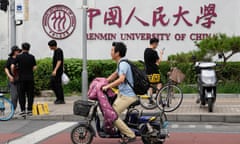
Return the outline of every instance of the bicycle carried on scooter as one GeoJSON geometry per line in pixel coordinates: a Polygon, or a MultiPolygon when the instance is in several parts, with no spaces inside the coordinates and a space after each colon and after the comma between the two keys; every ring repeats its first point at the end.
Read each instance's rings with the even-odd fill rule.
{"type": "MultiPolygon", "coordinates": [[[[139,105],[140,105],[139,99],[128,107],[126,115],[124,121],[128,126],[130,128],[135,132],[136,136],[140,136],[144,144],[163,144],[165,140],[169,135],[168,128],[168,122],[167,117],[164,111],[161,111],[153,115],[154,116],[143,115],[143,111],[138,110],[140,109],[134,108],[139,105]]],[[[86,120],[82,122],[79,122],[77,126],[74,127],[71,133],[71,139],[74,144],[91,144],[91,143],[93,139],[97,134],[102,138],[121,138],[123,137],[119,130],[115,128],[115,132],[112,134],[107,133],[104,131],[104,127],[100,119],[99,113],[97,109],[99,105],[98,101],[85,101],[79,100],[77,105],[79,112],[78,110],[77,114],[86,118],[86,120]],[[92,125],[91,126],[93,120],[95,123],[96,130],[94,129],[92,125]]]]}
{"type": "Polygon", "coordinates": [[[12,103],[9,99],[4,96],[4,94],[9,92],[9,91],[7,87],[0,87],[0,121],[7,121],[11,119],[14,115],[14,107],[12,103]]]}

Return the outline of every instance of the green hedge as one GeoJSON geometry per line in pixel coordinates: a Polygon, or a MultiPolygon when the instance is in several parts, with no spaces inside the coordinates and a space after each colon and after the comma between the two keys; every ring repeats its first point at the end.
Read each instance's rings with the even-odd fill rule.
{"type": "Polygon", "coordinates": [[[52,63],[50,58],[45,58],[47,59],[42,59],[37,61],[37,69],[34,74],[35,80],[35,91],[37,95],[39,94],[40,90],[43,90],[50,89],[50,79],[52,71],[52,63]]]}
{"type": "Polygon", "coordinates": [[[7,80],[6,77],[4,70],[4,68],[6,61],[1,60],[0,63],[0,86],[2,86],[6,85],[7,80]]]}
{"type": "MultiPolygon", "coordinates": [[[[65,93],[80,92],[81,90],[81,81],[82,61],[79,59],[65,59],[65,63],[64,65],[65,71],[70,78],[70,83],[64,87],[65,93]]],[[[231,92],[231,87],[229,87],[229,84],[233,85],[239,84],[240,78],[240,62],[228,62],[224,69],[217,74],[221,80],[224,79],[219,85],[223,87],[219,92],[231,92]]],[[[51,61],[50,57],[45,59],[37,60],[37,65],[38,67],[35,73],[35,88],[38,95],[39,90],[50,89],[50,78],[52,70],[51,61]]],[[[88,63],[88,78],[90,83],[95,77],[106,77],[112,73],[116,68],[116,63],[111,60],[89,60],[88,63]]],[[[196,82],[194,71],[192,71],[192,63],[184,63],[174,64],[167,62],[161,62],[160,67],[161,77],[164,83],[167,81],[167,73],[171,66],[176,66],[180,69],[186,74],[186,78],[183,85],[195,84],[196,82]]],[[[5,74],[3,70],[6,61],[2,60],[0,62],[0,69],[2,69],[0,72],[0,85],[6,85],[7,80],[5,74]]],[[[235,85],[234,92],[238,92],[240,88],[235,85]]],[[[143,68],[143,67],[140,63],[136,62],[134,63],[143,68]]],[[[186,88],[186,92],[191,91],[190,88],[186,88]]]]}

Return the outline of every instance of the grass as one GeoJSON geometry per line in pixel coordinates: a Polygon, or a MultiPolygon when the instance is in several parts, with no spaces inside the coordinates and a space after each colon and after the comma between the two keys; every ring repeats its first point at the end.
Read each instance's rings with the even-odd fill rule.
{"type": "Polygon", "coordinates": [[[190,84],[192,85],[188,84],[180,84],[179,86],[184,94],[191,93],[197,93],[197,85],[194,85],[190,84]]]}
{"type": "Polygon", "coordinates": [[[222,83],[218,84],[217,91],[219,93],[238,93],[239,95],[240,91],[240,82],[228,82],[226,83],[222,83]]]}
{"type": "MultiPolygon", "coordinates": [[[[239,94],[240,92],[240,82],[228,82],[224,83],[219,83],[217,86],[217,93],[235,93],[239,94]]],[[[181,84],[178,86],[182,89],[183,93],[197,93],[197,85],[195,84],[181,84]]]]}

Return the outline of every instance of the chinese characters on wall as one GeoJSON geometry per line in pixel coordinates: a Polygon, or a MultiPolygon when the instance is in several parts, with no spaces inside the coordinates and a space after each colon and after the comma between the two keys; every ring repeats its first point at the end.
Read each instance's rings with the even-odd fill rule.
{"type": "MultiPolygon", "coordinates": [[[[201,26],[205,29],[211,29],[216,23],[217,14],[216,11],[216,4],[212,3],[208,3],[210,4],[205,4],[199,7],[197,11],[198,15],[191,19],[188,17],[191,13],[191,11],[181,5],[177,8],[175,13],[167,13],[164,8],[164,6],[157,6],[154,10],[149,9],[150,13],[151,21],[147,20],[143,17],[137,13],[137,7],[133,7],[133,8],[129,10],[129,13],[125,18],[122,13],[123,9],[119,6],[112,6],[108,8],[108,9],[104,11],[100,9],[96,8],[92,8],[88,10],[88,24],[90,31],[94,30],[93,20],[97,17],[101,17],[103,26],[114,26],[120,29],[125,26],[128,26],[132,21],[136,21],[138,23],[143,27],[169,27],[167,26],[176,27],[181,27],[180,22],[187,27],[193,27],[197,25],[201,26]]],[[[170,40],[170,36],[173,35],[174,40],[184,40],[187,36],[185,33],[178,33],[174,34],[168,33],[143,33],[142,34],[140,30],[139,33],[120,33],[118,37],[122,40],[147,40],[152,37],[156,37],[162,40],[170,40]]],[[[90,40],[115,40],[117,36],[117,33],[88,33],[87,37],[89,41],[90,40]]],[[[212,34],[204,33],[193,33],[188,36],[191,40],[200,40],[209,36],[212,34]]]]}

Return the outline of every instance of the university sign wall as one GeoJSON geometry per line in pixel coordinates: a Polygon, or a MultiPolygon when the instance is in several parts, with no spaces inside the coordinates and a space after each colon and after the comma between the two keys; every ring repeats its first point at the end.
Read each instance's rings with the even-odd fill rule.
{"type": "Polygon", "coordinates": [[[173,1],[165,0],[129,0],[128,2],[116,0],[96,0],[95,7],[88,9],[88,15],[87,19],[88,23],[88,31],[87,35],[88,45],[88,53],[90,58],[95,59],[104,59],[109,57],[109,52],[107,51],[110,46],[112,41],[124,41],[129,47],[127,57],[136,60],[143,59],[144,50],[149,44],[149,39],[155,37],[160,39],[159,49],[166,48],[163,59],[167,59],[168,56],[173,54],[190,51],[197,49],[194,41],[199,41],[208,37],[211,37],[219,33],[225,33],[228,35],[234,35],[239,34],[239,28],[235,26],[237,20],[240,25],[240,20],[230,17],[235,13],[239,13],[238,7],[240,2],[235,0],[230,3],[224,3],[227,1],[211,0],[213,1],[205,0],[198,1],[184,0],[171,0],[173,1]],[[94,53],[97,49],[100,50],[98,54],[94,53]]]}
{"type": "Polygon", "coordinates": [[[42,25],[44,30],[48,36],[54,39],[64,39],[68,37],[72,34],[75,29],[76,25],[76,17],[72,10],[68,7],[64,5],[55,5],[51,7],[44,13],[42,20],[42,25]]]}
{"type": "MultiPolygon", "coordinates": [[[[240,0],[200,0],[196,1],[190,0],[105,0],[95,0],[95,7],[88,9],[87,16],[87,40],[88,59],[110,59],[110,50],[113,41],[123,41],[128,47],[127,57],[132,60],[136,60],[143,59],[143,54],[145,49],[149,44],[149,39],[155,37],[160,39],[159,48],[165,48],[163,59],[166,60],[168,56],[173,54],[195,50],[197,49],[195,42],[218,33],[225,33],[230,36],[235,35],[240,35],[240,0]]],[[[52,57],[52,55],[48,49],[47,42],[51,39],[58,39],[58,44],[64,51],[65,58],[81,58],[82,54],[82,13],[81,4],[76,4],[82,0],[73,1],[67,0],[39,0],[29,3],[29,19],[25,22],[18,34],[20,37],[18,41],[19,45],[23,41],[29,41],[33,48],[31,51],[38,58],[52,57]]],[[[8,32],[0,32],[0,48],[5,47],[2,37],[8,37],[8,32]]],[[[232,60],[240,60],[240,55],[235,55],[232,60]]],[[[1,55],[7,56],[9,50],[3,54],[1,50],[1,55]]],[[[1,26],[7,25],[0,21],[1,26]]],[[[8,29],[6,26],[4,29],[8,29]]]]}
{"type": "Polygon", "coordinates": [[[138,33],[131,32],[125,33],[108,33],[110,32],[104,33],[91,33],[92,30],[94,30],[93,22],[95,18],[100,17],[102,18],[102,26],[115,27],[119,29],[126,27],[133,21],[137,22],[141,27],[150,28],[148,27],[158,28],[163,30],[169,27],[179,28],[183,26],[191,28],[197,25],[199,25],[203,28],[208,30],[212,28],[216,24],[216,20],[218,15],[216,11],[217,7],[216,3],[207,3],[202,5],[192,13],[191,12],[187,7],[180,5],[176,7],[176,11],[173,13],[169,13],[165,12],[166,6],[161,5],[157,5],[154,9],[148,9],[148,18],[150,17],[151,19],[145,20],[144,16],[137,13],[138,8],[137,6],[133,6],[124,18],[123,14],[124,8],[118,5],[114,5],[109,7],[105,10],[97,8],[92,8],[88,10],[88,14],[89,28],[90,32],[86,35],[88,40],[116,40],[117,38],[121,40],[148,40],[153,37],[159,38],[161,40],[165,40],[170,41],[168,40],[184,41],[185,39],[189,39],[194,41],[197,40],[201,40],[209,36],[213,36],[213,33],[190,33],[189,35],[183,32],[181,33],[155,33],[157,32],[149,33],[150,32],[143,33],[140,28],[138,33]],[[198,13],[198,15],[191,15],[193,13],[198,13]],[[181,22],[184,25],[180,25],[181,22]],[[191,16],[191,18],[188,17],[191,16]]]}

